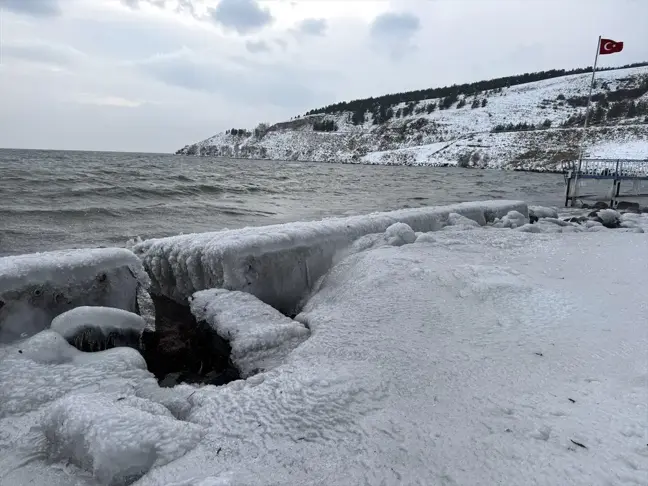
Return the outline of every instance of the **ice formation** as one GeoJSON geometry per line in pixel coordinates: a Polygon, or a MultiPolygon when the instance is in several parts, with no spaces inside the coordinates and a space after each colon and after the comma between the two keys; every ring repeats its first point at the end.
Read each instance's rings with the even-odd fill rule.
{"type": "Polygon", "coordinates": [[[123,249],[84,249],[50,252],[0,258],[0,343],[12,341],[21,337],[32,335],[48,327],[54,317],[75,307],[87,305],[112,307],[137,312],[137,287],[148,287],[149,280],[139,259],[130,251],[123,249]]]}
{"type": "MultiPolygon", "coordinates": [[[[621,222],[634,222],[634,228],[609,229],[593,220],[578,224],[547,217],[511,230],[488,227],[459,232],[419,233],[415,244],[377,246],[340,258],[321,279],[297,318],[310,332],[306,341],[270,361],[273,368],[223,386],[160,388],[139,353],[127,347],[87,354],[77,350],[51,329],[0,348],[0,485],[66,486],[128,483],[136,479],[136,486],[190,486],[291,484],[345,486],[349,484],[456,484],[607,485],[644,484],[648,473],[645,432],[648,396],[646,304],[638,295],[648,284],[647,235],[624,232],[648,227],[648,215],[621,215],[621,222]],[[531,226],[539,235],[522,231],[531,226]]],[[[246,293],[209,290],[197,293],[191,304],[197,317],[212,321],[234,344],[249,352],[292,335],[291,323],[246,293]]]]}
{"type": "Polygon", "coordinates": [[[47,442],[47,456],[54,461],[68,461],[80,468],[91,473],[103,485],[118,485],[129,484],[143,475],[154,466],[160,466],[180,457],[197,445],[203,434],[202,429],[199,425],[178,420],[161,404],[133,396],[117,397],[100,393],[88,394],[71,394],[53,403],[48,409],[40,423],[47,442]]]}
{"type": "Polygon", "coordinates": [[[191,310],[197,321],[205,321],[224,339],[228,341],[231,347],[231,359],[243,378],[271,369],[282,363],[291,351],[308,338],[309,332],[304,325],[284,316],[276,310],[250,294],[238,291],[229,291],[221,289],[212,289],[195,293],[190,302],[191,310]]]}
{"type": "Polygon", "coordinates": [[[140,337],[146,326],[144,319],[136,314],[119,309],[106,307],[94,307],[82,306],[71,310],[57,316],[51,323],[51,329],[59,333],[79,350],[88,351],[98,351],[120,346],[127,346],[139,349],[140,345],[140,337]]]}
{"type": "Polygon", "coordinates": [[[527,215],[526,203],[511,201],[488,201],[475,203],[465,203],[442,207],[427,207],[343,218],[333,218],[315,222],[294,223],[211,233],[185,235],[145,241],[132,248],[141,258],[152,280],[151,293],[165,295],[183,304],[196,291],[214,288],[245,291],[287,314],[294,311],[297,304],[314,282],[330,268],[336,254],[362,236],[384,232],[395,223],[405,223],[414,231],[428,232],[439,229],[446,224],[450,213],[456,213],[483,225],[514,210],[527,215]]]}
{"type": "Polygon", "coordinates": [[[496,219],[496,220],[493,226],[499,228],[510,228],[514,229],[521,226],[525,225],[529,221],[527,217],[523,214],[515,210],[508,212],[505,216],[500,219],[496,219]]]}
{"type": "Polygon", "coordinates": [[[533,218],[534,217],[538,219],[547,218],[558,218],[558,212],[555,208],[551,208],[540,206],[529,206],[529,216],[533,218]]]}

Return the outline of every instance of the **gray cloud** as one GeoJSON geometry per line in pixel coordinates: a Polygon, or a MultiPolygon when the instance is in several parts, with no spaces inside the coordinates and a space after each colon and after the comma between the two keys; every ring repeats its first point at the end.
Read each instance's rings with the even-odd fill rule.
{"type": "Polygon", "coordinates": [[[21,43],[17,42],[13,43],[5,43],[2,47],[2,54],[8,58],[12,58],[25,61],[61,67],[68,67],[77,64],[87,58],[84,54],[72,47],[50,43],[38,42],[31,42],[21,43]]]}
{"type": "Polygon", "coordinates": [[[0,6],[10,11],[18,13],[42,17],[49,17],[58,15],[62,12],[58,0],[1,0],[0,6]]]}
{"type": "Polygon", "coordinates": [[[259,41],[247,41],[245,45],[247,50],[252,53],[269,52],[271,51],[271,49],[267,42],[261,40],[259,41]]]}
{"type": "Polygon", "coordinates": [[[274,38],[274,42],[283,50],[287,49],[288,45],[287,41],[283,39],[279,38],[276,38],[275,40],[274,38]]]}
{"type": "MultiPolygon", "coordinates": [[[[210,62],[207,56],[199,56],[187,49],[155,57],[139,63],[139,67],[149,75],[170,86],[181,87],[189,90],[219,94],[229,99],[235,99],[246,102],[264,103],[284,108],[294,108],[317,104],[330,97],[330,93],[324,93],[317,88],[317,81],[329,79],[332,73],[321,71],[314,72],[304,68],[281,64],[266,64],[243,59],[235,65],[229,67],[221,63],[210,62]]],[[[237,63],[236,58],[230,60],[237,63]]]]}
{"type": "Polygon", "coordinates": [[[391,59],[397,61],[402,59],[406,54],[416,49],[416,46],[411,43],[412,38],[420,28],[420,19],[416,16],[410,13],[403,13],[387,12],[376,17],[372,23],[370,29],[370,35],[379,51],[386,52],[391,59]]]}
{"type": "Polygon", "coordinates": [[[401,13],[389,12],[380,15],[372,21],[370,32],[372,37],[377,38],[390,37],[388,38],[403,37],[408,38],[414,35],[420,28],[420,21],[418,17],[410,13],[401,13]]]}
{"type": "Polygon", "coordinates": [[[325,34],[327,27],[327,23],[326,19],[321,19],[310,18],[300,21],[297,25],[297,32],[305,35],[322,36],[325,34]]]}
{"type": "Polygon", "coordinates": [[[268,9],[261,8],[256,0],[221,0],[216,8],[210,9],[210,16],[214,22],[228,29],[232,29],[242,35],[259,30],[268,25],[274,20],[268,9]]]}
{"type": "MultiPolygon", "coordinates": [[[[141,4],[146,3],[162,9],[166,9],[169,0],[121,0],[122,3],[129,7],[133,9],[137,9],[141,4]]],[[[194,7],[193,0],[177,0],[176,11],[180,13],[187,13],[192,16],[197,18],[197,16],[194,7]]]]}

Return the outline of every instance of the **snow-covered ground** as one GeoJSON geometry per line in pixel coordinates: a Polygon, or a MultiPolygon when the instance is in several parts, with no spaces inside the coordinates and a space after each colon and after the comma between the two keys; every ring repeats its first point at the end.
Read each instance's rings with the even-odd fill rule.
{"type": "MultiPolygon", "coordinates": [[[[571,106],[568,101],[571,97],[587,97],[591,75],[586,73],[567,76],[503,88],[501,92],[481,92],[466,98],[466,105],[427,113],[425,108],[430,104],[440,105],[441,99],[424,100],[417,103],[412,115],[392,119],[381,125],[373,125],[370,113],[364,125],[355,127],[350,121],[351,113],[345,112],[326,115],[314,115],[275,125],[263,136],[237,136],[221,133],[182,149],[182,153],[198,155],[213,155],[269,159],[378,164],[437,165],[455,165],[476,153],[473,165],[497,168],[558,168],[562,162],[576,159],[582,131],[575,129],[562,129],[560,125],[574,115],[584,114],[585,108],[571,106]],[[492,133],[497,125],[527,123],[538,127],[550,122],[552,128],[518,132],[492,133]],[[312,123],[323,119],[336,122],[339,131],[329,133],[313,131],[312,123]],[[479,101],[479,107],[471,108],[474,98],[479,101]]],[[[586,149],[591,156],[628,157],[638,159],[648,158],[648,125],[643,114],[638,117],[609,120],[605,127],[593,127],[585,142],[586,149]],[[598,151],[600,144],[607,146],[610,150],[598,151]]],[[[598,72],[594,94],[638,86],[648,74],[648,66],[598,72]]],[[[405,107],[405,102],[391,107],[395,112],[405,107]]],[[[644,100],[648,93],[635,100],[644,100]]]]}
{"type": "Polygon", "coordinates": [[[648,304],[641,291],[648,286],[648,236],[636,232],[648,228],[647,214],[598,213],[602,221],[622,227],[609,230],[593,219],[582,225],[557,219],[555,212],[533,207],[533,214],[545,218],[532,225],[516,210],[486,226],[452,212],[438,231],[417,234],[400,222],[338,254],[330,271],[316,282],[297,320],[310,330],[310,336],[272,369],[221,387],[181,385],[160,389],[137,351],[123,347],[95,353],[77,352],[58,334],[49,330],[0,348],[0,482],[1,486],[31,484],[44,486],[119,484],[182,486],[314,484],[579,485],[642,485],[648,477],[648,327],[648,304]]]}

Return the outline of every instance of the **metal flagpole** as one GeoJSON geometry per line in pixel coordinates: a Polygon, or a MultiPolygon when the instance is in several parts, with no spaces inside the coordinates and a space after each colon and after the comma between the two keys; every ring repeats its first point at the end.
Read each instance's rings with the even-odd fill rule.
{"type": "MultiPolygon", "coordinates": [[[[602,36],[599,36],[597,43],[596,53],[593,68],[587,104],[583,130],[579,150],[579,155],[577,171],[575,177],[573,190],[574,198],[578,196],[578,177],[581,170],[584,151],[584,142],[585,142],[588,125],[592,94],[595,78],[595,76],[598,59],[600,52],[600,44],[602,36]]],[[[572,206],[573,204],[573,198],[572,200],[572,206]]]]}

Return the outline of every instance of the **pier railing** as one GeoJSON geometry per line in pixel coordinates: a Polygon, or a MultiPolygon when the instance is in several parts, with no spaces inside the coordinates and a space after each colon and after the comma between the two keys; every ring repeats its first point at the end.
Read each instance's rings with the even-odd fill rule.
{"type": "Polygon", "coordinates": [[[581,160],[580,169],[578,171],[578,161],[570,162],[566,168],[566,189],[565,206],[574,205],[575,201],[581,198],[580,191],[581,181],[590,180],[612,180],[612,185],[608,193],[611,207],[615,204],[620,195],[621,181],[631,181],[636,192],[635,196],[640,196],[639,188],[642,181],[648,181],[648,160],[628,159],[601,159],[587,158],[581,160]]]}

